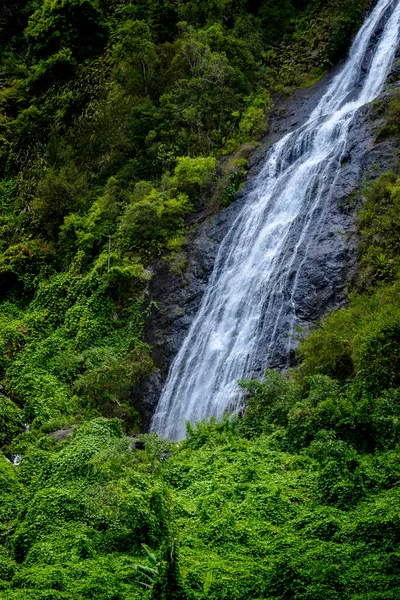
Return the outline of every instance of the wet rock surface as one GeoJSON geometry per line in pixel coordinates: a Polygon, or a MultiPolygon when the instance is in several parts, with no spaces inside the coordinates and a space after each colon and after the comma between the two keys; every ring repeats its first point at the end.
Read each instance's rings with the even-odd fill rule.
{"type": "MultiPolygon", "coordinates": [[[[201,211],[191,217],[192,228],[185,251],[186,267],[184,274],[179,275],[171,271],[167,262],[162,260],[153,265],[154,274],[147,291],[148,299],[157,303],[146,325],[145,338],[153,349],[153,358],[156,369],[149,378],[133,390],[132,403],[143,415],[143,429],[147,428],[165,382],[171,362],[180,348],[198,309],[209,279],[220,244],[246,201],[255,176],[264,162],[269,148],[286,134],[300,126],[305,122],[337,72],[336,68],[313,87],[298,91],[290,100],[276,100],[268,134],[249,160],[249,169],[244,187],[230,206],[212,217],[201,211]]],[[[361,189],[367,179],[373,179],[396,166],[399,158],[396,146],[391,139],[376,141],[376,135],[383,122],[384,108],[394,88],[400,85],[400,61],[397,59],[389,77],[385,90],[373,104],[360,109],[352,123],[346,151],[331,194],[327,201],[320,230],[312,241],[306,263],[301,264],[301,256],[293,268],[293,277],[297,275],[299,282],[294,300],[299,325],[306,330],[329,311],[347,305],[347,284],[356,274],[356,251],[355,212],[362,195],[361,189]]],[[[267,367],[284,368],[294,363],[295,341],[288,338],[288,324],[284,314],[280,322],[277,340],[268,364],[261,343],[258,363],[254,368],[254,376],[260,376],[267,367]]]]}
{"type": "Polygon", "coordinates": [[[52,432],[48,434],[49,436],[50,437],[54,439],[58,442],[62,441],[69,438],[73,435],[74,427],[63,429],[62,429],[52,432]]]}

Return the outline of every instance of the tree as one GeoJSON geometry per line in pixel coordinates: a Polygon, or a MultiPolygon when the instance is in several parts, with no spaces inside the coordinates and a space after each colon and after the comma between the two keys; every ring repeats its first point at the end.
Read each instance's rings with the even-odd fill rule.
{"type": "Polygon", "coordinates": [[[27,40],[29,54],[33,62],[58,52],[65,47],[69,47],[76,58],[83,60],[98,53],[104,47],[107,31],[103,16],[96,0],[45,0],[40,8],[36,10],[29,20],[28,26],[25,31],[25,36],[27,40]]]}
{"type": "Polygon", "coordinates": [[[117,31],[117,42],[113,49],[113,56],[116,62],[116,78],[123,86],[126,91],[133,94],[144,95],[148,94],[156,74],[159,61],[156,47],[151,39],[151,32],[148,25],[145,22],[136,20],[137,21],[127,21],[117,31]]]}

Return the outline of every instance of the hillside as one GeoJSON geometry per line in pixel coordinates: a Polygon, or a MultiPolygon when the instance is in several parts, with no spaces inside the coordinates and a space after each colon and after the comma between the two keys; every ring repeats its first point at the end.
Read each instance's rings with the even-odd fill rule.
{"type": "Polygon", "coordinates": [[[147,295],[155,264],[163,264],[176,276],[188,269],[186,247],[192,235],[194,214],[215,215],[231,204],[242,187],[254,152],[267,132],[276,101],[316,82],[344,57],[370,3],[365,0],[263,0],[123,1],[103,0],[17,0],[0,9],[0,385],[0,599],[195,599],[396,600],[399,596],[400,290],[399,155],[400,101],[396,68],[389,85],[365,114],[374,136],[373,145],[390,154],[394,170],[366,172],[362,184],[347,199],[346,209],[355,215],[356,269],[349,284],[348,307],[329,313],[308,336],[301,332],[296,368],[287,372],[268,370],[263,380],[240,382],[249,395],[245,414],[188,427],[186,440],[177,444],[146,433],[141,407],[132,403],[132,391],[155,370],[151,348],[143,333],[149,314],[158,309],[147,295]]]}

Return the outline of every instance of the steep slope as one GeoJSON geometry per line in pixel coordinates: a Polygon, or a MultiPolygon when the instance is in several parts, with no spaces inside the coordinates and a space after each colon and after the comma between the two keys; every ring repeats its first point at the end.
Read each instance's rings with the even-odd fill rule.
{"type": "MultiPolygon", "coordinates": [[[[358,204],[353,200],[366,180],[373,180],[383,173],[396,167],[398,160],[398,149],[393,140],[376,139],[381,123],[376,107],[384,103],[396,87],[398,79],[398,60],[395,59],[384,90],[373,106],[365,106],[358,110],[351,125],[341,159],[341,167],[335,177],[334,187],[324,203],[324,222],[314,239],[308,240],[307,261],[302,261],[294,298],[296,325],[307,331],[315,321],[332,309],[346,304],[348,283],[355,277],[356,249],[355,212],[358,204]]],[[[248,174],[248,181],[233,203],[215,217],[198,216],[201,223],[193,235],[187,251],[187,269],[181,276],[173,275],[166,264],[160,263],[158,273],[149,285],[149,294],[158,304],[147,329],[147,338],[154,349],[154,359],[158,370],[134,393],[135,404],[147,407],[147,415],[151,414],[160,395],[172,360],[181,348],[196,315],[207,286],[221,242],[227,234],[251,195],[254,187],[254,177],[270,145],[292,128],[301,126],[335,77],[335,71],[309,90],[300,92],[285,107],[279,106],[271,120],[271,130],[252,160],[256,163],[248,174]]],[[[288,366],[288,344],[292,347],[290,364],[294,365],[294,353],[297,343],[290,336],[290,306],[277,324],[274,347],[268,354],[269,337],[261,338],[250,374],[261,376],[266,366],[284,368],[288,366]]],[[[379,37],[379,28],[370,47],[379,37]]],[[[295,262],[292,269],[294,275],[298,272],[295,262]]]]}

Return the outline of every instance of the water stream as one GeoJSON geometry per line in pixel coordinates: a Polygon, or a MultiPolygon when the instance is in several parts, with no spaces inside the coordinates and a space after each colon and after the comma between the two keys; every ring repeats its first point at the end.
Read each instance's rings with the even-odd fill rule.
{"type": "Polygon", "coordinates": [[[290,350],[290,336],[297,321],[295,295],[300,272],[307,259],[310,247],[324,222],[327,201],[340,170],[351,123],[357,110],[377,97],[382,89],[392,64],[399,39],[400,19],[400,0],[379,0],[364,23],[354,41],[348,58],[305,124],[276,143],[270,150],[241,211],[221,244],[210,280],[197,315],[181,348],[172,365],[152,422],[151,430],[176,441],[185,437],[186,420],[193,422],[213,416],[221,418],[225,412],[238,410],[243,402],[237,380],[251,376],[261,340],[264,345],[267,339],[266,366],[276,343],[278,326],[284,314],[287,324],[288,354],[290,350]],[[299,264],[296,275],[292,276],[294,264],[299,264]]]}

